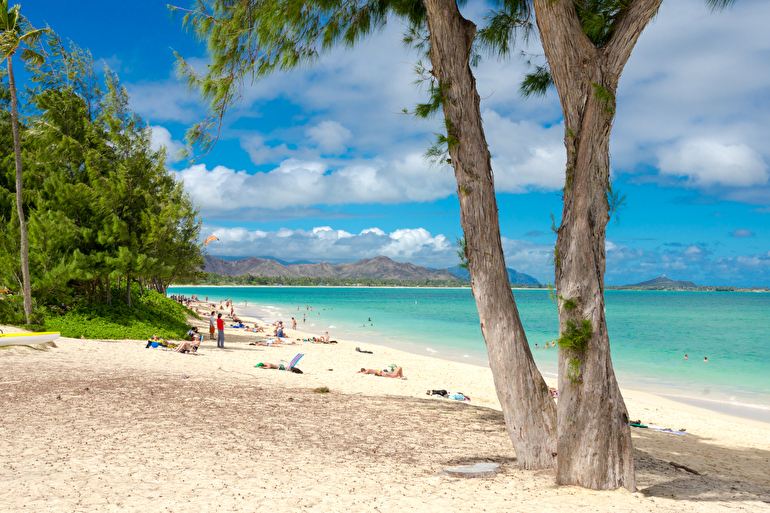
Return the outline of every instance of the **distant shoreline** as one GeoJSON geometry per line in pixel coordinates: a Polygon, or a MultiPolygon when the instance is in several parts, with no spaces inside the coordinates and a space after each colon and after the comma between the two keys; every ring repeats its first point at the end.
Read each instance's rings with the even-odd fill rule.
{"type": "MultiPolygon", "coordinates": [[[[190,284],[172,284],[167,288],[178,287],[185,287],[192,288],[201,287],[224,288],[367,288],[398,289],[451,289],[462,290],[471,288],[470,284],[466,286],[430,286],[382,285],[262,285],[258,284],[248,285],[239,285],[233,284],[221,285],[199,284],[194,285],[190,284]]],[[[694,289],[639,288],[627,288],[619,286],[606,286],[604,291],[649,292],[731,292],[754,293],[770,293],[770,289],[752,290],[744,288],[738,288],[727,290],[716,290],[705,287],[694,289]]],[[[548,287],[544,286],[512,286],[511,290],[536,290],[549,291],[548,287]]]]}

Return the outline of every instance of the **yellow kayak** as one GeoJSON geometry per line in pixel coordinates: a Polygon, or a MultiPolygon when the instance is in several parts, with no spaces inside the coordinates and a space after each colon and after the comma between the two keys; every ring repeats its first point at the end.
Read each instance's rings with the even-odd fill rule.
{"type": "Polygon", "coordinates": [[[0,346],[17,345],[30,345],[50,342],[60,337],[60,332],[43,332],[41,333],[16,333],[0,334],[0,346]]]}

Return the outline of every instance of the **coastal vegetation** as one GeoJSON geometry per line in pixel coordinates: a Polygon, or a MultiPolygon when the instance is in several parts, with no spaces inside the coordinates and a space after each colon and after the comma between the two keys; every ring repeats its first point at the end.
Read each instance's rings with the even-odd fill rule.
{"type": "Polygon", "coordinates": [[[94,303],[81,299],[55,314],[46,315],[44,323],[40,328],[44,331],[60,332],[64,337],[106,340],[123,339],[144,340],[154,334],[163,339],[182,339],[189,328],[187,316],[199,317],[198,315],[179,303],[153,290],[143,290],[138,283],[132,283],[133,298],[131,308],[124,297],[116,287],[113,291],[113,303],[110,307],[104,303],[94,303]]]}
{"type": "Polygon", "coordinates": [[[73,44],[66,45],[54,34],[36,49],[43,59],[37,67],[29,67],[31,85],[23,92],[25,115],[20,118],[20,153],[23,166],[23,206],[13,198],[22,192],[21,184],[15,180],[11,99],[11,91],[5,79],[0,84],[0,146],[5,157],[0,163],[0,292],[0,322],[56,329],[75,336],[80,323],[81,335],[98,338],[145,337],[157,330],[168,336],[179,336],[181,327],[167,315],[172,307],[153,297],[149,288],[163,295],[171,281],[196,278],[203,262],[199,240],[201,222],[198,210],[165,164],[165,149],[152,149],[148,124],[129,108],[129,96],[114,72],[105,68],[102,81],[94,70],[91,54],[73,44]],[[30,293],[24,293],[22,225],[26,219],[28,227],[30,293]],[[25,315],[24,299],[32,301],[32,315],[25,315]]]}

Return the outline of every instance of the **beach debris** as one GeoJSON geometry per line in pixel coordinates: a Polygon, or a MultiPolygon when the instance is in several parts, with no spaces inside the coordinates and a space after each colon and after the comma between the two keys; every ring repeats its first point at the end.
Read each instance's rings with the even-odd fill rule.
{"type": "Polygon", "coordinates": [[[681,469],[686,471],[695,475],[701,476],[703,474],[701,474],[697,471],[691,468],[684,465],[673,462],[669,462],[669,466],[670,465],[678,469],[681,469]]]}
{"type": "Polygon", "coordinates": [[[330,390],[328,387],[324,386],[316,388],[313,391],[316,393],[325,394],[330,392],[330,390]]]}
{"type": "Polygon", "coordinates": [[[445,390],[427,390],[426,394],[430,396],[436,395],[442,397],[461,401],[465,401],[470,402],[470,398],[461,392],[450,393],[445,390]]]}
{"type": "Polygon", "coordinates": [[[473,465],[467,465],[452,467],[445,467],[444,472],[453,477],[464,478],[492,478],[503,471],[498,463],[477,463],[473,465]]]}

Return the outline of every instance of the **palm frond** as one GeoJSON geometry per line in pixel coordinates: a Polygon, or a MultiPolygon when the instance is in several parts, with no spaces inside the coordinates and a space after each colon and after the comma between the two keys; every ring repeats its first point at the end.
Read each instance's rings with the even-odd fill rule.
{"type": "Polygon", "coordinates": [[[22,60],[33,66],[37,66],[42,65],[45,61],[44,56],[37,52],[33,50],[27,48],[23,50],[20,56],[22,60]]]}
{"type": "Polygon", "coordinates": [[[34,29],[19,36],[19,39],[24,43],[28,45],[33,46],[37,44],[43,36],[52,32],[50,28],[43,28],[41,29],[34,29]]]}

